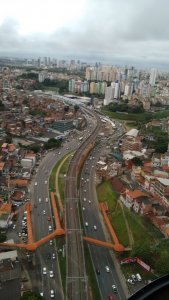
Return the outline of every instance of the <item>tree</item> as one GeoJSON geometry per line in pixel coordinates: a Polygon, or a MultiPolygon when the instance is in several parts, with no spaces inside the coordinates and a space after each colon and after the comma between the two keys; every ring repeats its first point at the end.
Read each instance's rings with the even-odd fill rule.
{"type": "Polygon", "coordinates": [[[52,139],[49,139],[47,143],[44,144],[44,147],[46,150],[54,148],[58,148],[61,144],[61,140],[57,140],[54,138],[50,138],[52,139]]]}
{"type": "Polygon", "coordinates": [[[40,145],[30,145],[32,146],[27,147],[35,153],[38,153],[40,150],[40,145]]]}
{"type": "Polygon", "coordinates": [[[142,160],[138,157],[134,157],[132,160],[132,163],[136,166],[142,166],[143,164],[142,160]]]}
{"type": "Polygon", "coordinates": [[[146,239],[144,242],[140,242],[140,241],[135,243],[132,251],[132,256],[137,257],[141,259],[146,263],[152,266],[154,263],[153,254],[153,250],[150,246],[150,244],[146,239]]]}
{"type": "Polygon", "coordinates": [[[22,298],[21,296],[20,300],[40,300],[44,299],[40,294],[33,292],[24,292],[22,298]]]}
{"type": "Polygon", "coordinates": [[[6,242],[6,235],[5,234],[1,232],[1,229],[0,232],[0,241],[2,244],[5,240],[6,242]]]}
{"type": "Polygon", "coordinates": [[[79,109],[79,105],[75,104],[74,106],[74,110],[76,113],[79,109]]]}
{"type": "Polygon", "coordinates": [[[160,255],[160,259],[158,260],[157,261],[155,265],[155,269],[158,274],[161,275],[161,276],[169,273],[169,255],[168,251],[164,251],[166,252],[161,252],[160,255]]]}

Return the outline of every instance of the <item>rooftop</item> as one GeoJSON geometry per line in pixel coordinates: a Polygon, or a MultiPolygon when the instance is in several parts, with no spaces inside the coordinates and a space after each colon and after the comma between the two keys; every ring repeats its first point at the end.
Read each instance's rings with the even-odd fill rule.
{"type": "Polygon", "coordinates": [[[166,186],[169,186],[169,179],[163,178],[157,178],[157,180],[161,183],[166,186]]]}

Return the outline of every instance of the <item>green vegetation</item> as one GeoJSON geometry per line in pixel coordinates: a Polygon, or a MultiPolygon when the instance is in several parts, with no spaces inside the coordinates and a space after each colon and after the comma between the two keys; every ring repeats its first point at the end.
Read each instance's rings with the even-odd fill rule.
{"type": "Polygon", "coordinates": [[[38,78],[38,73],[32,72],[28,72],[26,73],[21,74],[23,75],[18,76],[18,80],[19,78],[28,79],[37,80],[38,78]]]}
{"type": "Polygon", "coordinates": [[[169,110],[162,111],[160,112],[150,113],[146,112],[142,113],[122,113],[112,112],[108,110],[107,111],[107,107],[103,107],[102,112],[106,115],[110,116],[111,118],[121,120],[141,122],[142,124],[147,122],[153,119],[160,119],[168,117],[169,113],[169,110]]]}
{"type": "Polygon", "coordinates": [[[44,82],[38,83],[40,82],[36,82],[32,87],[35,91],[36,89],[40,90],[44,90],[46,89],[51,90],[51,88],[54,89],[52,88],[57,88],[57,92],[58,90],[61,94],[62,93],[68,92],[68,80],[58,80],[54,79],[56,80],[45,79],[44,82]]]}
{"type": "Polygon", "coordinates": [[[38,109],[34,109],[29,113],[33,116],[44,116],[42,117],[46,116],[46,112],[44,112],[38,109]]]}
{"type": "Polygon", "coordinates": [[[49,141],[44,144],[44,147],[47,151],[49,149],[56,148],[60,147],[62,142],[59,140],[54,139],[56,138],[51,138],[48,140],[49,141]]]}
{"type": "Polygon", "coordinates": [[[144,113],[144,109],[142,105],[143,104],[137,105],[139,106],[134,106],[132,107],[127,104],[128,103],[122,102],[124,103],[111,103],[107,106],[104,108],[107,109],[112,112],[122,112],[133,113],[137,114],[140,113],[144,113]]]}
{"type": "Polygon", "coordinates": [[[22,298],[21,296],[20,300],[39,300],[44,299],[40,294],[33,292],[27,291],[29,292],[24,292],[22,298]]]}
{"type": "Polygon", "coordinates": [[[100,185],[97,186],[97,193],[98,201],[101,202],[106,202],[108,206],[109,211],[111,211],[115,210],[117,199],[117,193],[112,190],[112,187],[110,182],[103,181],[100,185]]]}
{"type": "Polygon", "coordinates": [[[124,218],[122,210],[120,205],[117,205],[115,212],[108,215],[111,223],[116,233],[120,243],[124,246],[126,247],[129,246],[129,241],[128,234],[124,218]]]}
{"type": "Polygon", "coordinates": [[[63,202],[64,200],[64,193],[65,183],[65,179],[64,175],[68,172],[67,171],[69,163],[69,159],[71,158],[68,157],[62,166],[60,170],[59,175],[58,181],[59,187],[60,196],[62,200],[63,202]]]}
{"type": "Polygon", "coordinates": [[[4,111],[7,110],[5,106],[0,99],[0,111],[4,111]]]}
{"type": "Polygon", "coordinates": [[[158,153],[165,153],[167,151],[169,139],[168,138],[168,133],[163,131],[160,127],[156,127],[150,126],[148,128],[144,130],[144,133],[153,137],[153,140],[149,140],[145,139],[143,140],[149,148],[155,149],[155,152],[158,153]]]}
{"type": "Polygon", "coordinates": [[[5,242],[7,237],[6,238],[6,234],[3,233],[1,227],[0,230],[0,243],[1,243],[5,242]]]}

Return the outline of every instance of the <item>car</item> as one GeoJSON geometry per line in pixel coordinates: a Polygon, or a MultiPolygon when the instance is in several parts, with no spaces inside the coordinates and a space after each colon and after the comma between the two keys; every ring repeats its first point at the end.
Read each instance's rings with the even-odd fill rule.
{"type": "Polygon", "coordinates": [[[97,230],[97,226],[95,225],[93,226],[94,230],[97,230]]]}
{"type": "Polygon", "coordinates": [[[113,299],[112,295],[109,295],[108,298],[108,300],[113,300],[113,299]]]}
{"type": "Polygon", "coordinates": [[[47,218],[48,221],[51,221],[51,217],[49,215],[47,218]]]}
{"type": "Polygon", "coordinates": [[[87,191],[85,188],[84,192],[86,193],[87,191]]]}
{"type": "Polygon", "coordinates": [[[52,226],[50,226],[48,227],[49,231],[52,231],[52,226]]]}
{"type": "Polygon", "coordinates": [[[50,293],[50,297],[53,298],[54,298],[54,290],[51,290],[50,293]]]}
{"type": "Polygon", "coordinates": [[[40,292],[40,296],[43,297],[43,292],[40,292]]]}
{"type": "Polygon", "coordinates": [[[39,203],[41,203],[41,198],[39,198],[39,203]]]}
{"type": "Polygon", "coordinates": [[[85,222],[85,226],[88,227],[88,222],[85,222]]]}
{"type": "Polygon", "coordinates": [[[47,184],[47,180],[45,180],[45,184],[47,184]]]}
{"type": "Polygon", "coordinates": [[[18,235],[20,238],[22,234],[21,233],[20,231],[18,234],[18,235]]]}
{"type": "Polygon", "coordinates": [[[54,252],[52,255],[52,259],[55,259],[56,257],[54,252]]]}
{"type": "Polygon", "coordinates": [[[37,182],[35,182],[35,186],[37,186],[37,182]]]}
{"type": "Polygon", "coordinates": [[[52,269],[50,272],[49,270],[49,277],[52,278],[54,277],[54,274],[52,269]]]}
{"type": "Polygon", "coordinates": [[[136,275],[132,274],[131,277],[134,282],[137,282],[137,278],[136,275]]]}
{"type": "Polygon", "coordinates": [[[142,281],[142,279],[139,273],[138,274],[137,272],[136,277],[138,281],[142,281]]]}
{"type": "Polygon", "coordinates": [[[106,268],[106,272],[109,273],[110,272],[110,268],[108,266],[104,267],[106,268]]]}
{"type": "Polygon", "coordinates": [[[60,155],[61,153],[62,152],[57,153],[60,155]]]}
{"type": "Polygon", "coordinates": [[[116,293],[117,293],[117,287],[114,285],[112,285],[113,292],[116,293]]]}
{"type": "Polygon", "coordinates": [[[89,200],[88,202],[90,205],[91,201],[91,200],[89,200]]]}
{"type": "Polygon", "coordinates": [[[51,254],[49,253],[46,254],[47,259],[51,259],[51,254]]]}
{"type": "Polygon", "coordinates": [[[82,199],[85,201],[83,202],[86,202],[86,198],[82,199]]]}
{"type": "Polygon", "coordinates": [[[82,208],[83,212],[85,209],[84,205],[82,208]]]}
{"type": "Polygon", "coordinates": [[[43,275],[46,275],[47,274],[47,270],[46,267],[43,267],[43,275]]]}
{"type": "Polygon", "coordinates": [[[48,202],[48,198],[46,197],[45,201],[48,202]]]}
{"type": "Polygon", "coordinates": [[[15,229],[16,228],[16,224],[14,224],[12,228],[15,229]]]}
{"type": "Polygon", "coordinates": [[[46,215],[46,211],[44,209],[43,211],[43,215],[46,215]]]}
{"type": "Polygon", "coordinates": [[[96,272],[99,276],[100,274],[100,270],[98,269],[96,269],[96,272]]]}
{"type": "Polygon", "coordinates": [[[53,241],[51,239],[49,243],[51,244],[49,245],[53,245],[53,241]]]}
{"type": "Polygon", "coordinates": [[[127,282],[131,284],[135,284],[133,280],[131,279],[127,279],[127,282]]]}

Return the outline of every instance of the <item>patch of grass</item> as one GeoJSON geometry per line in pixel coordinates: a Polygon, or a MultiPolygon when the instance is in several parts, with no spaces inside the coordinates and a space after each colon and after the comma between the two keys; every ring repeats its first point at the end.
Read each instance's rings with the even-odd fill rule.
{"type": "Polygon", "coordinates": [[[55,165],[53,169],[52,170],[51,175],[50,173],[49,184],[49,191],[55,191],[55,178],[57,170],[61,162],[62,161],[58,161],[55,165]]]}
{"type": "Polygon", "coordinates": [[[147,230],[147,229],[142,223],[142,217],[137,214],[131,211],[124,207],[125,214],[127,219],[128,223],[133,235],[134,241],[141,241],[141,240],[145,241],[146,239],[150,239],[150,235],[147,230]]]}
{"type": "Polygon", "coordinates": [[[108,111],[107,111],[103,109],[102,111],[104,114],[109,116],[113,118],[113,119],[124,120],[128,120],[142,122],[147,122],[153,119],[157,119],[166,118],[168,116],[169,112],[169,110],[162,111],[153,113],[149,112],[140,113],[136,114],[132,113],[119,113],[108,111]]]}
{"type": "Polygon", "coordinates": [[[58,179],[59,191],[62,202],[64,202],[64,198],[65,182],[65,178],[64,176],[66,173],[69,165],[70,157],[68,157],[62,166],[60,170],[58,179]]]}
{"type": "Polygon", "coordinates": [[[66,262],[65,249],[66,251],[65,246],[65,237],[58,237],[56,240],[57,248],[58,250],[61,249],[63,250],[64,248],[64,252],[59,251],[58,252],[58,257],[60,269],[62,283],[64,294],[66,294],[66,262]],[[64,256],[63,254],[64,253],[64,256]]]}
{"type": "Polygon", "coordinates": [[[124,245],[126,248],[129,244],[129,242],[128,233],[126,227],[124,218],[122,210],[120,206],[118,205],[114,213],[113,213],[109,215],[110,221],[113,227],[118,238],[120,243],[124,245]]]}
{"type": "Polygon", "coordinates": [[[97,197],[99,202],[106,202],[108,206],[109,210],[115,210],[116,205],[117,201],[117,193],[112,190],[112,187],[110,182],[108,181],[104,181],[104,182],[97,186],[96,190],[97,192],[97,197]]]}

